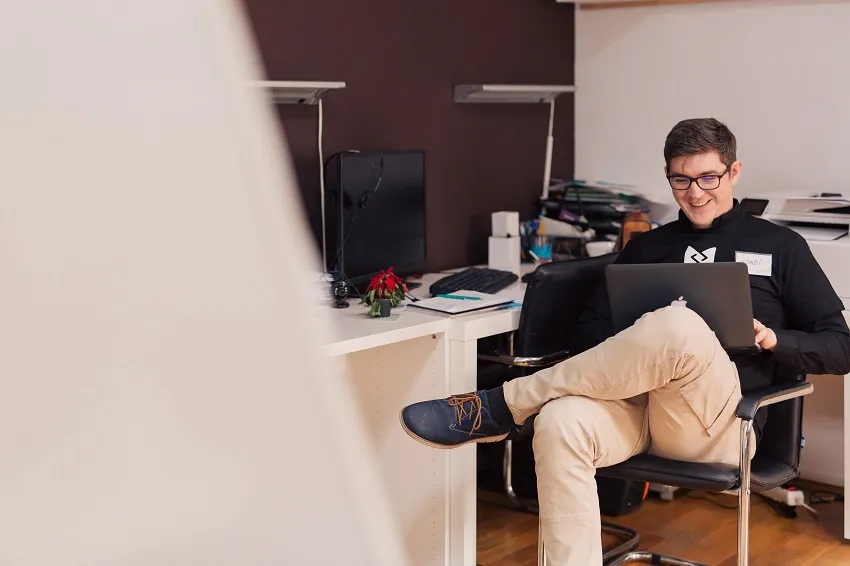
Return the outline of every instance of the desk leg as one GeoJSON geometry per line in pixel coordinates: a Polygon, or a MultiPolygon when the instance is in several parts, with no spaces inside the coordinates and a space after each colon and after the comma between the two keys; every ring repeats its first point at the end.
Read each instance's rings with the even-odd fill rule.
{"type": "MultiPolygon", "coordinates": [[[[475,445],[470,445],[450,451],[449,464],[449,483],[450,487],[449,502],[449,566],[476,566],[476,517],[477,505],[476,450],[475,445]]],[[[448,388],[452,395],[476,390],[477,381],[477,341],[453,341],[449,341],[449,363],[448,388]]]]}
{"type": "MultiPolygon", "coordinates": [[[[845,498],[850,485],[850,384],[846,381],[850,378],[850,374],[845,376],[844,391],[843,420],[844,442],[844,486],[845,498]]],[[[844,508],[844,539],[850,539],[850,503],[845,501],[844,508]]]]}
{"type": "MultiPolygon", "coordinates": [[[[411,566],[462,566],[461,562],[450,562],[454,532],[459,528],[453,523],[456,506],[462,509],[452,498],[456,497],[455,478],[466,478],[456,472],[455,451],[435,449],[415,441],[404,432],[399,422],[399,411],[409,403],[448,395],[449,371],[448,339],[441,333],[350,353],[342,360],[347,371],[334,374],[333,380],[343,374],[349,383],[344,391],[352,410],[359,412],[369,445],[361,452],[385,496],[387,512],[392,528],[376,535],[397,539],[411,566]]],[[[457,450],[460,464],[465,463],[465,454],[457,450]]],[[[384,507],[383,500],[377,500],[378,505],[384,507]]],[[[462,520],[456,524],[464,527],[462,520]]],[[[318,558],[316,564],[324,563],[318,558]]]]}
{"type": "MultiPolygon", "coordinates": [[[[850,385],[846,380],[850,378],[850,374],[845,376],[844,386],[843,421],[844,443],[844,492],[846,497],[848,489],[850,489],[850,385]]],[[[850,539],[850,504],[845,501],[844,508],[844,539],[850,539]]],[[[850,311],[846,310],[843,313],[845,319],[850,325],[850,311]]]]}

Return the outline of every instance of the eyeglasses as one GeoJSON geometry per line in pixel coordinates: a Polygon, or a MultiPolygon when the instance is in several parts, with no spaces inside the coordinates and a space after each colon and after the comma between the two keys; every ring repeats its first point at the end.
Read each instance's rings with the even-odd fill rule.
{"type": "Polygon", "coordinates": [[[682,175],[668,175],[667,178],[670,185],[673,190],[682,191],[688,190],[694,181],[703,190],[709,191],[717,189],[720,185],[721,180],[729,171],[730,167],[728,165],[726,169],[721,175],[704,175],[697,178],[693,178],[682,175]]]}

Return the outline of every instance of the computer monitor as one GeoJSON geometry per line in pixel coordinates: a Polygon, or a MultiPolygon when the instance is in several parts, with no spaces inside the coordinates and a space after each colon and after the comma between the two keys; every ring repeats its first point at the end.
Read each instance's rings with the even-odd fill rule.
{"type": "Polygon", "coordinates": [[[327,170],[328,204],[328,270],[338,274],[340,267],[351,283],[358,287],[376,273],[391,266],[401,275],[413,273],[424,269],[427,257],[426,248],[425,155],[423,151],[343,152],[329,159],[327,170]]]}

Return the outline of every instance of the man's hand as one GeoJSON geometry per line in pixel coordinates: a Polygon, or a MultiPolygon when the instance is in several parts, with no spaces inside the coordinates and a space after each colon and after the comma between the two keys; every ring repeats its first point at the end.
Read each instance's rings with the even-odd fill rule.
{"type": "Polygon", "coordinates": [[[777,343],[777,338],[773,330],[767,327],[756,319],[753,319],[754,325],[755,342],[762,350],[773,350],[777,343]]]}

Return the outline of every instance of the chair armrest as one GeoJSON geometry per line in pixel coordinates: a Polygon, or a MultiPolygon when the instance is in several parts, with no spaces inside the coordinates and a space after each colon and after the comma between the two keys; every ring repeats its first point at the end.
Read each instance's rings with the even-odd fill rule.
{"type": "Polygon", "coordinates": [[[810,394],[813,390],[813,385],[809,382],[803,381],[771,386],[751,391],[744,395],[738,404],[736,412],[736,417],[746,420],[753,420],[758,409],[764,406],[788,400],[810,394]]]}
{"type": "Polygon", "coordinates": [[[563,361],[570,357],[569,350],[563,350],[542,356],[534,357],[530,357],[503,355],[493,355],[479,354],[478,359],[512,366],[533,368],[536,367],[542,367],[554,364],[563,361]]]}

